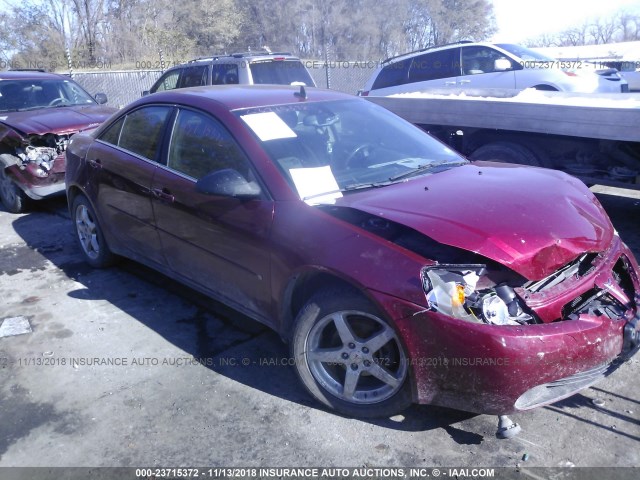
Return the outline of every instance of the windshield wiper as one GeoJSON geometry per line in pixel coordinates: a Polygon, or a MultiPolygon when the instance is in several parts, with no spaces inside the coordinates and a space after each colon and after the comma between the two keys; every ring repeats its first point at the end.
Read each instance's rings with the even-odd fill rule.
{"type": "Polygon", "coordinates": [[[371,188],[377,188],[389,185],[392,182],[386,181],[384,182],[376,182],[351,184],[339,190],[343,192],[371,188]]]}
{"type": "Polygon", "coordinates": [[[40,106],[29,106],[31,107],[26,107],[17,109],[14,111],[21,111],[19,112],[25,111],[29,111],[39,109],[43,109],[48,107],[40,106]]]}
{"type": "Polygon", "coordinates": [[[450,160],[444,160],[446,161],[433,162],[421,165],[412,170],[390,177],[389,180],[390,182],[394,182],[398,180],[410,177],[421,173],[444,165],[451,166],[455,166],[464,164],[469,163],[465,160],[452,161],[450,160]]]}

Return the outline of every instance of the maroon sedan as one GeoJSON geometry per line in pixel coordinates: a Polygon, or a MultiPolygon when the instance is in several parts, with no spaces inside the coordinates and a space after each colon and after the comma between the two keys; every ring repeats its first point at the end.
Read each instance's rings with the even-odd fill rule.
{"type": "Polygon", "coordinates": [[[18,213],[24,210],[29,199],[38,200],[65,193],[64,174],[65,170],[64,155],[70,136],[83,129],[96,127],[118,109],[100,105],[107,102],[105,94],[97,94],[95,100],[70,78],[60,75],[35,71],[0,72],[0,199],[8,211],[18,213]]]}
{"type": "Polygon", "coordinates": [[[579,180],[557,171],[498,163],[471,163],[414,126],[366,100],[325,90],[275,86],[271,87],[201,87],[151,95],[133,103],[92,133],[75,135],[67,152],[67,195],[82,252],[91,266],[108,266],[117,254],[135,259],[233,307],[276,330],[289,341],[301,381],[319,402],[353,416],[381,416],[396,413],[412,402],[436,404],[474,412],[503,415],[554,402],[598,381],[638,349],[639,287],[637,263],[594,196],[579,180]]]}

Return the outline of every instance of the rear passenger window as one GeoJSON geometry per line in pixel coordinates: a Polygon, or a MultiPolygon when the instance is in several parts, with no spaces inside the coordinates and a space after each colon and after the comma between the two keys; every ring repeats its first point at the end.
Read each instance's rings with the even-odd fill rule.
{"type": "Polygon", "coordinates": [[[133,112],[126,116],[119,139],[118,146],[151,160],[155,160],[159,146],[161,142],[161,135],[172,107],[152,106],[151,107],[141,108],[133,112]]]}
{"type": "Polygon", "coordinates": [[[200,66],[195,66],[187,68],[184,72],[182,77],[181,84],[181,88],[185,88],[197,86],[201,86],[206,84],[207,76],[207,65],[202,65],[200,66]]]}
{"type": "Polygon", "coordinates": [[[402,85],[408,82],[408,74],[412,59],[408,59],[402,61],[394,62],[384,67],[380,72],[373,84],[372,90],[395,86],[402,85]]]}
{"type": "Polygon", "coordinates": [[[460,48],[452,48],[445,50],[425,54],[414,57],[409,72],[409,83],[433,80],[444,78],[455,77],[460,75],[460,48]]]}
{"type": "Polygon", "coordinates": [[[239,84],[238,67],[236,64],[214,64],[212,70],[212,85],[239,84]]]}

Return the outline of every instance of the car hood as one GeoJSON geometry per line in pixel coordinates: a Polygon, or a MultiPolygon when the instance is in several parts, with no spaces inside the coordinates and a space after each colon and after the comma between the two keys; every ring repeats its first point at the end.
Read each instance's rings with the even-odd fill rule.
{"type": "Polygon", "coordinates": [[[405,225],[441,243],[478,253],[510,268],[530,280],[540,280],[584,253],[603,251],[611,242],[614,230],[607,215],[595,197],[582,182],[564,173],[546,169],[487,162],[476,162],[471,164],[381,188],[368,190],[345,196],[336,201],[336,205],[354,208],[405,225]]]}
{"type": "Polygon", "coordinates": [[[97,105],[73,106],[54,108],[47,108],[17,112],[0,112],[0,121],[24,135],[34,134],[39,135],[50,133],[59,134],[74,133],[78,131],[101,123],[118,109],[97,105]]]}

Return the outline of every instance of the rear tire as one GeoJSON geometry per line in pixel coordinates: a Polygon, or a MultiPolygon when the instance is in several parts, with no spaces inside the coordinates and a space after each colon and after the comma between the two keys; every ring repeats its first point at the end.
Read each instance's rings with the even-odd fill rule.
{"type": "Polygon", "coordinates": [[[319,293],[310,299],[300,312],[296,320],[291,348],[297,372],[303,384],[313,397],[323,404],[348,416],[370,418],[394,415],[408,407],[412,402],[408,363],[405,350],[393,328],[382,318],[370,302],[355,292],[331,290],[319,293]]]}
{"type": "Polygon", "coordinates": [[[473,152],[469,157],[471,161],[492,161],[519,164],[533,166],[542,166],[537,156],[528,148],[522,145],[512,142],[494,142],[482,146],[473,152]]]}
{"type": "Polygon", "coordinates": [[[0,166],[0,199],[7,210],[12,213],[22,213],[25,211],[28,204],[28,198],[24,192],[7,176],[4,166],[0,166]]]}
{"type": "Polygon", "coordinates": [[[113,264],[116,258],[109,248],[106,242],[97,219],[97,217],[88,199],[82,195],[78,195],[73,202],[72,210],[72,219],[75,226],[78,242],[85,261],[93,267],[98,268],[102,268],[107,267],[113,264]]]}

